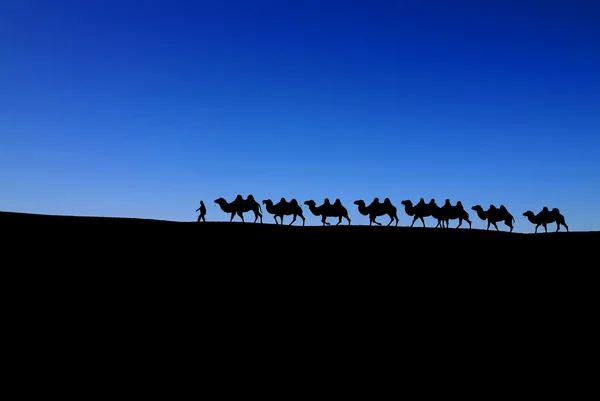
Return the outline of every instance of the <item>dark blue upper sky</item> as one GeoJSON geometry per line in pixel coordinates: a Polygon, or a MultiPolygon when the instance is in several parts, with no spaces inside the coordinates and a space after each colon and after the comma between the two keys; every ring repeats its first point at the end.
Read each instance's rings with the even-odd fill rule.
{"type": "MultiPolygon", "coordinates": [[[[530,232],[532,227],[521,215],[524,210],[559,207],[573,230],[600,229],[600,193],[600,3],[596,1],[331,1],[243,1],[19,0],[0,4],[0,210],[61,214],[122,216],[193,221],[199,198],[206,201],[209,220],[229,220],[212,202],[214,198],[253,193],[257,199],[342,199],[356,224],[368,223],[352,203],[356,199],[390,198],[398,207],[403,199],[461,200],[465,206],[505,204],[517,219],[516,231],[530,232]]],[[[402,212],[401,225],[412,221],[402,212]]],[[[318,218],[310,216],[307,223],[318,224],[318,218]]],[[[486,226],[475,218],[474,228],[486,226]]]]}

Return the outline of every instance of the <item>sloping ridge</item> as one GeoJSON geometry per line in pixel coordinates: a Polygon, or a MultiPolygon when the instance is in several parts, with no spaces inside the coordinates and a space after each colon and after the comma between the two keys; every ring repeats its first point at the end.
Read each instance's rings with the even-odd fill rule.
{"type": "Polygon", "coordinates": [[[76,226],[81,229],[105,229],[114,228],[130,230],[142,229],[152,231],[168,230],[170,232],[187,232],[191,230],[202,233],[217,232],[221,234],[254,234],[279,236],[284,235],[326,235],[333,240],[337,236],[351,237],[360,236],[368,238],[387,236],[388,237],[409,237],[451,239],[528,240],[532,241],[541,240],[547,241],[551,238],[564,241],[571,240],[583,241],[600,239],[600,231],[576,232],[554,232],[554,224],[549,224],[549,233],[521,233],[480,229],[475,228],[469,229],[464,227],[444,229],[429,227],[386,226],[350,225],[341,224],[337,227],[333,224],[329,226],[313,225],[301,226],[298,221],[292,225],[277,225],[267,220],[272,216],[263,216],[263,224],[256,224],[248,220],[244,223],[240,222],[209,222],[198,223],[194,221],[184,222],[138,218],[87,216],[53,215],[13,212],[0,212],[0,224],[43,228],[69,226],[76,226]]]}

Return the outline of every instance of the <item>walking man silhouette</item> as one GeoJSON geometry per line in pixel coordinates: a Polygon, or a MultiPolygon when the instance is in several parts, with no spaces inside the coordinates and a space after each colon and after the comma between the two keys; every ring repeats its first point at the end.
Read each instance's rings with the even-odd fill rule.
{"type": "Polygon", "coordinates": [[[200,211],[200,213],[198,217],[197,222],[200,222],[201,220],[204,222],[206,222],[205,218],[206,212],[206,208],[202,200],[200,202],[200,206],[197,210],[196,208],[196,212],[200,211]]]}

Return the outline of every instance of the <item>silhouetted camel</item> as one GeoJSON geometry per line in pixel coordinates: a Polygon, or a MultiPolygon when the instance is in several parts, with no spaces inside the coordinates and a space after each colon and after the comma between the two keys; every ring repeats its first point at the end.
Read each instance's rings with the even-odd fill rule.
{"type": "Polygon", "coordinates": [[[500,208],[496,208],[492,203],[486,212],[480,205],[476,205],[470,208],[476,212],[479,218],[485,221],[487,219],[487,230],[489,230],[491,224],[499,231],[497,223],[503,221],[506,226],[510,228],[510,232],[512,232],[514,227],[513,224],[515,221],[514,217],[507,210],[504,205],[500,205],[500,208]]]}
{"type": "Polygon", "coordinates": [[[397,214],[397,208],[391,204],[390,198],[385,198],[383,203],[380,203],[378,198],[375,198],[373,202],[368,206],[366,206],[364,200],[357,200],[353,203],[358,206],[358,210],[362,215],[369,216],[370,226],[374,223],[379,226],[382,224],[376,221],[377,216],[389,215],[390,221],[387,225],[391,225],[394,220],[396,221],[395,226],[397,226],[399,221],[397,214]]]}
{"type": "Polygon", "coordinates": [[[254,224],[260,217],[260,223],[262,223],[262,210],[260,204],[256,201],[252,195],[248,195],[247,199],[243,199],[241,195],[237,195],[237,196],[233,202],[229,203],[222,197],[214,200],[215,203],[219,205],[223,212],[231,214],[230,223],[236,214],[241,218],[242,222],[246,222],[244,220],[243,213],[251,211],[254,213],[255,217],[254,224]]]}
{"type": "Polygon", "coordinates": [[[296,221],[297,215],[302,219],[302,225],[305,226],[305,220],[301,206],[298,203],[296,199],[293,199],[288,203],[285,198],[281,198],[280,202],[274,205],[272,200],[268,199],[261,201],[265,205],[267,213],[273,214],[276,224],[278,224],[277,217],[280,217],[281,221],[281,224],[283,224],[283,217],[286,215],[292,215],[293,219],[289,225],[291,225],[296,221]]]}
{"type": "Polygon", "coordinates": [[[545,205],[540,213],[536,215],[530,210],[523,213],[523,216],[527,217],[531,223],[536,225],[535,229],[535,233],[537,233],[538,228],[541,224],[547,233],[547,224],[555,222],[557,226],[556,231],[557,233],[560,229],[560,225],[563,225],[568,233],[569,229],[565,222],[564,216],[560,212],[558,208],[554,208],[550,211],[545,205]]]}
{"type": "Polygon", "coordinates": [[[447,228],[449,227],[449,220],[459,219],[459,223],[456,228],[459,228],[462,224],[463,220],[469,224],[469,228],[471,228],[472,224],[469,218],[469,214],[464,208],[461,201],[458,201],[456,205],[451,205],[450,200],[446,198],[444,205],[440,209],[447,228]]]}
{"type": "Polygon", "coordinates": [[[408,200],[404,200],[400,203],[405,206],[405,211],[408,216],[413,216],[413,220],[410,226],[412,228],[417,219],[419,219],[422,221],[423,227],[426,227],[424,217],[431,217],[435,218],[438,222],[436,228],[440,227],[444,227],[444,220],[442,217],[440,207],[435,203],[435,199],[431,199],[431,200],[427,205],[422,197],[417,204],[413,206],[412,201],[408,200]]]}
{"type": "Polygon", "coordinates": [[[325,225],[331,225],[326,221],[327,217],[337,217],[340,219],[336,225],[341,224],[343,217],[347,220],[349,225],[351,224],[351,220],[348,216],[347,209],[342,205],[340,200],[338,198],[332,205],[327,197],[325,198],[324,203],[320,206],[317,207],[314,200],[308,200],[303,203],[308,205],[310,211],[316,216],[321,216],[321,222],[325,225]]]}
{"type": "Polygon", "coordinates": [[[197,210],[196,208],[196,212],[200,211],[200,213],[198,217],[197,222],[200,222],[201,220],[204,222],[205,222],[206,208],[202,200],[200,200],[200,206],[197,210]]]}

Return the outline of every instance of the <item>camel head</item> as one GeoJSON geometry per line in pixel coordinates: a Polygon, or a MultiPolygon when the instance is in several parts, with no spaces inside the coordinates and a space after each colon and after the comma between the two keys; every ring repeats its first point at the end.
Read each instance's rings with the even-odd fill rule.
{"type": "Polygon", "coordinates": [[[471,208],[471,209],[477,212],[478,211],[483,211],[483,207],[482,209],[481,205],[476,205],[471,208]]]}
{"type": "Polygon", "coordinates": [[[524,215],[522,216],[529,218],[535,217],[534,213],[530,210],[528,210],[522,214],[524,215]]]}
{"type": "Polygon", "coordinates": [[[359,206],[364,206],[365,204],[364,200],[356,200],[352,203],[359,206]]]}
{"type": "Polygon", "coordinates": [[[309,206],[310,207],[315,207],[316,205],[315,201],[313,200],[308,200],[304,202],[304,204],[309,206]]]}
{"type": "Polygon", "coordinates": [[[214,200],[214,202],[215,204],[222,205],[227,203],[227,201],[223,198],[221,197],[214,200]]]}
{"type": "Polygon", "coordinates": [[[412,207],[412,202],[409,200],[405,200],[401,201],[401,204],[405,206],[406,207],[412,207]]]}
{"type": "Polygon", "coordinates": [[[271,199],[265,199],[267,200],[263,200],[262,203],[263,204],[267,205],[268,206],[272,206],[272,204],[273,204],[271,199]]]}

